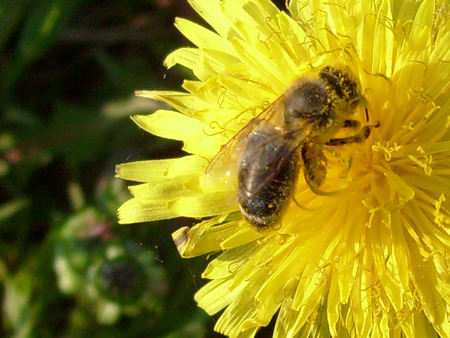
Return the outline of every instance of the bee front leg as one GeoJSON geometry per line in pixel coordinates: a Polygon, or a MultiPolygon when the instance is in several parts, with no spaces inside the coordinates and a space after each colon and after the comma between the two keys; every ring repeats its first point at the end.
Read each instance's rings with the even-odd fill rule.
{"type": "Polygon", "coordinates": [[[320,186],[326,177],[327,172],[326,169],[327,160],[320,147],[311,142],[307,142],[303,145],[301,153],[304,166],[304,174],[305,180],[310,189],[316,194],[324,196],[333,194],[333,192],[327,192],[320,190],[320,186]]]}
{"type": "MultiPolygon", "coordinates": [[[[360,130],[357,134],[347,137],[341,138],[334,138],[325,143],[325,145],[332,146],[338,146],[353,143],[361,143],[363,142],[370,136],[372,128],[378,128],[380,125],[379,121],[376,125],[369,125],[365,126],[362,128],[360,130]]],[[[352,120],[345,120],[348,121],[354,121],[352,120]]]]}

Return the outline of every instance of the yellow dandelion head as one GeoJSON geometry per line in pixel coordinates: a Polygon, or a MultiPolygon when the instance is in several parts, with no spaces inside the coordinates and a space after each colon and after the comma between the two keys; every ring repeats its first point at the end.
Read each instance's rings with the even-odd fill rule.
{"type": "Polygon", "coordinates": [[[197,80],[183,82],[183,92],[161,91],[140,91],[138,95],[169,103],[176,110],[159,110],[150,115],[132,118],[140,127],[158,136],[183,141],[188,156],[177,159],[128,163],[117,166],[118,176],[141,183],[129,188],[134,197],[119,208],[120,222],[129,223],[181,217],[208,218],[194,226],[181,228],[172,235],[182,257],[221,252],[207,267],[202,277],[211,280],[195,295],[199,306],[212,315],[223,311],[215,326],[215,330],[232,337],[251,337],[276,316],[274,337],[315,336],[394,336],[425,337],[433,333],[450,338],[450,48],[450,7],[447,1],[351,0],[345,2],[316,0],[287,2],[287,11],[281,11],[268,0],[189,0],[190,4],[211,25],[211,30],[184,19],[177,19],[175,25],[195,46],[177,49],[165,61],[168,68],[177,64],[191,69],[197,80]],[[254,195],[263,196],[259,200],[274,218],[263,223],[254,203],[254,195]],[[253,143],[265,148],[250,152],[253,143]]]}

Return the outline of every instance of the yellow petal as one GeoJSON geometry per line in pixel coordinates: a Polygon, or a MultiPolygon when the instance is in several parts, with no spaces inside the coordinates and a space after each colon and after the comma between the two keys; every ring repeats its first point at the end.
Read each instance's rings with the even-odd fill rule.
{"type": "Polygon", "coordinates": [[[128,180],[138,182],[153,182],[154,180],[158,180],[166,178],[173,178],[178,176],[191,175],[199,176],[205,173],[207,162],[205,159],[195,155],[187,156],[175,159],[142,161],[134,162],[130,162],[118,165],[116,168],[116,176],[128,180]]]}

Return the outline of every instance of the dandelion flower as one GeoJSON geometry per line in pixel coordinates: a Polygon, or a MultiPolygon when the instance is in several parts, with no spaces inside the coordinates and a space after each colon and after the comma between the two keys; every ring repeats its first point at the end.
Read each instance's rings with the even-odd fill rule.
{"type": "Polygon", "coordinates": [[[165,59],[168,68],[178,64],[191,69],[197,80],[184,81],[182,92],[162,91],[140,91],[137,95],[167,102],[177,111],[159,110],[148,116],[133,117],[138,125],[152,134],[184,142],[184,149],[189,155],[177,159],[128,163],[118,166],[118,177],[142,183],[129,188],[134,196],[118,210],[122,224],[180,217],[206,218],[196,225],[179,229],[172,235],[181,255],[186,258],[211,253],[217,254],[202,275],[210,280],[195,296],[199,306],[211,315],[222,312],[214,329],[230,337],[251,337],[274,319],[274,337],[315,336],[365,336],[450,337],[450,49],[449,5],[446,1],[354,0],[344,1],[290,0],[287,12],[278,10],[269,0],[190,0],[191,6],[212,26],[211,30],[186,20],[176,19],[176,26],[195,46],[176,50],[165,59]],[[315,194],[299,174],[293,193],[276,227],[267,231],[259,231],[245,220],[231,196],[237,196],[236,186],[223,177],[213,184],[205,184],[205,173],[209,162],[234,135],[279,97],[300,77],[334,65],[347,66],[359,80],[364,101],[354,115],[363,124],[380,122],[366,141],[323,150],[328,164],[322,189],[336,192],[325,196],[315,194]]]}

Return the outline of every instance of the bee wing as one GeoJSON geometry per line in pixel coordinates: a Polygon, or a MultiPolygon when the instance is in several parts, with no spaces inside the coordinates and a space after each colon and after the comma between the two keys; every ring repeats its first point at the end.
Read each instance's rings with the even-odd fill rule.
{"type": "Polygon", "coordinates": [[[239,166],[243,151],[245,150],[248,140],[248,136],[256,129],[262,125],[267,124],[279,124],[283,117],[284,109],[284,95],[282,95],[264,110],[256,117],[249,121],[249,123],[244,127],[231,139],[224,145],[218,153],[211,161],[206,170],[205,181],[207,185],[214,184],[219,181],[228,186],[231,184],[237,187],[237,178],[239,166]]]}
{"type": "Polygon", "coordinates": [[[298,157],[294,156],[300,146],[310,131],[311,125],[305,119],[297,123],[294,128],[288,130],[270,126],[265,126],[259,129],[255,130],[248,145],[251,150],[245,153],[240,166],[241,171],[251,175],[251,179],[241,181],[239,186],[240,190],[240,195],[239,197],[241,202],[252,198],[257,195],[282,171],[289,172],[292,167],[292,161],[298,162],[298,157]]]}

